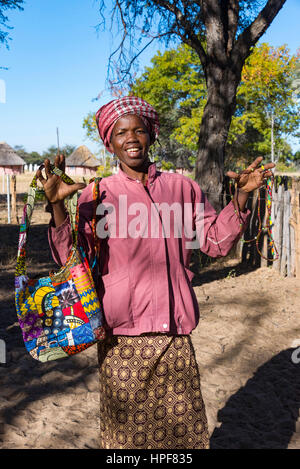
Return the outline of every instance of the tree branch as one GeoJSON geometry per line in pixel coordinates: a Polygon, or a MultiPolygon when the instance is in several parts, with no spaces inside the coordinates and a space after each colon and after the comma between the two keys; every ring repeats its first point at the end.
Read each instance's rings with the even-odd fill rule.
{"type": "Polygon", "coordinates": [[[177,27],[177,31],[175,33],[180,37],[183,42],[191,47],[196,50],[199,56],[202,65],[204,70],[206,69],[207,60],[206,53],[202,45],[199,37],[194,32],[189,21],[189,19],[187,20],[185,15],[176,5],[164,0],[154,0],[153,3],[155,3],[163,9],[166,9],[175,16],[175,23],[177,27]],[[183,29],[184,33],[181,33],[183,29]]]}
{"type": "Polygon", "coordinates": [[[117,85],[118,85],[123,82],[125,77],[130,75],[130,71],[132,66],[135,61],[146,49],[153,41],[162,37],[169,34],[170,33],[166,33],[164,34],[160,34],[156,36],[153,36],[147,44],[136,54],[134,56],[129,62],[126,68],[127,69],[120,70],[121,78],[117,81],[111,82],[110,85],[112,88],[117,85]]]}
{"type": "Polygon", "coordinates": [[[227,50],[227,55],[230,55],[231,51],[232,51],[235,40],[235,38],[237,30],[239,17],[239,1],[237,0],[228,0],[228,29],[227,50]]]}
{"type": "Polygon", "coordinates": [[[253,22],[242,32],[235,43],[233,50],[234,60],[235,64],[242,64],[250,53],[252,47],[254,46],[264,33],[272,22],[286,1],[287,0],[268,0],[266,5],[259,14],[253,22]]]}

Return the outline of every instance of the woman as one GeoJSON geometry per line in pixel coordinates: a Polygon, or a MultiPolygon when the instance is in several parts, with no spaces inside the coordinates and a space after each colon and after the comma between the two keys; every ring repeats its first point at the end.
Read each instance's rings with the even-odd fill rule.
{"type": "MultiPolygon", "coordinates": [[[[158,172],[154,163],[149,162],[148,149],[158,136],[159,124],[156,111],[147,102],[135,97],[125,97],[111,102],[99,109],[96,116],[100,136],[108,150],[116,155],[121,163],[119,173],[100,181],[102,200],[97,212],[101,217],[96,231],[101,240],[98,289],[103,305],[108,336],[106,341],[98,345],[100,380],[100,447],[108,449],[160,449],[206,449],[209,445],[207,422],[201,393],[199,373],[190,336],[191,331],[197,326],[199,317],[198,305],[191,283],[193,273],[188,269],[196,232],[201,251],[213,257],[226,256],[247,225],[249,213],[245,206],[249,193],[263,184],[263,179],[271,175],[272,164],[265,165],[265,170],[259,166],[262,158],[258,158],[241,175],[229,173],[236,181],[238,186],[234,199],[217,215],[196,183],[182,175],[158,172]]],[[[50,171],[49,161],[45,160],[46,179],[38,171],[38,176],[52,205],[53,218],[49,230],[49,238],[54,258],[59,265],[65,262],[71,246],[71,236],[69,219],[64,207],[64,198],[85,185],[68,186],[50,171]]],[[[94,242],[91,225],[93,215],[92,188],[91,184],[83,190],[80,199],[79,240],[91,260],[94,254],[94,242]]],[[[63,157],[59,156],[54,163],[64,168],[63,157]]]]}

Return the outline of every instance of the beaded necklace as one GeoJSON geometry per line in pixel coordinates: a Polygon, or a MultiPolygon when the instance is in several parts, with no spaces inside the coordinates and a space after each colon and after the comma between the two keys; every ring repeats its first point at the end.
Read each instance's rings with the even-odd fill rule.
{"type": "MultiPolygon", "coordinates": [[[[253,239],[247,240],[242,240],[243,243],[250,243],[255,241],[257,251],[262,258],[268,261],[273,262],[279,258],[279,256],[274,240],[272,230],[274,224],[273,224],[271,216],[272,200],[272,191],[274,183],[274,177],[272,176],[266,180],[266,184],[265,188],[266,192],[266,208],[267,212],[266,223],[265,227],[262,226],[260,204],[261,206],[261,201],[260,192],[258,192],[258,218],[259,222],[257,235],[253,239]],[[267,233],[268,237],[268,244],[272,257],[271,259],[264,256],[259,248],[259,241],[262,233],[267,233]]],[[[235,192],[237,189],[237,183],[234,184],[230,181],[229,187],[231,199],[233,200],[232,185],[236,186],[235,187],[235,192]]],[[[240,222],[240,230],[242,231],[244,224],[240,222]]],[[[236,209],[235,208],[235,213],[239,216],[236,209]]],[[[262,169],[265,168],[261,165],[262,169]]]]}

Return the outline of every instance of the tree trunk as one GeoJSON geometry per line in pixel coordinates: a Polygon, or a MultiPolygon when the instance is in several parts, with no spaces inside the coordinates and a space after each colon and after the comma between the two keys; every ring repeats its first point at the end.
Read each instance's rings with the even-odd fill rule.
{"type": "Polygon", "coordinates": [[[240,76],[240,72],[236,77],[228,66],[226,70],[219,70],[215,67],[207,68],[207,79],[208,99],[204,111],[200,129],[198,149],[195,172],[195,178],[201,188],[206,194],[209,201],[216,210],[220,211],[222,207],[222,191],[224,176],[225,147],[231,122],[232,117],[235,111],[236,103],[236,91],[240,76]]]}

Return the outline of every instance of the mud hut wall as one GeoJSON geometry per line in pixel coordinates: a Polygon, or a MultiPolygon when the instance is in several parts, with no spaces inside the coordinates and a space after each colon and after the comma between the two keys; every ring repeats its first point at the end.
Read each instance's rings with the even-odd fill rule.
{"type": "Polygon", "coordinates": [[[14,175],[23,173],[23,166],[21,165],[11,165],[9,166],[0,166],[0,175],[14,175]]]}
{"type": "Polygon", "coordinates": [[[75,166],[67,166],[66,169],[66,173],[71,176],[82,176],[95,177],[97,173],[97,167],[93,167],[75,166]]]}

